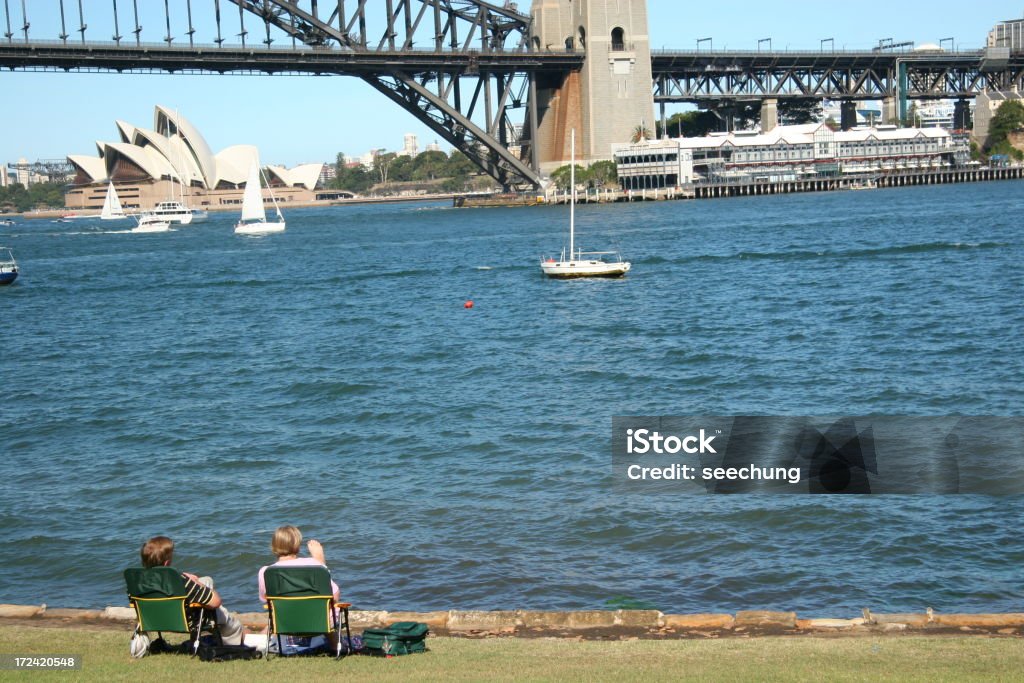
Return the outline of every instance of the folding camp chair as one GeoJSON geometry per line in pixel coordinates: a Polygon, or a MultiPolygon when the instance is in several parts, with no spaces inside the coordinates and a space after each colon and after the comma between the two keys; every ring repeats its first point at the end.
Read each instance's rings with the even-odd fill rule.
{"type": "Polygon", "coordinates": [[[158,631],[162,639],[162,632],[187,633],[193,641],[191,649],[194,656],[198,652],[200,633],[205,630],[213,634],[217,645],[223,645],[216,619],[216,611],[199,604],[187,602],[188,590],[184,579],[179,571],[170,567],[161,566],[149,568],[128,568],[124,573],[130,605],[135,609],[138,621],[135,633],[158,631]]]}
{"type": "Polygon", "coordinates": [[[304,566],[286,567],[272,566],[265,569],[264,576],[267,603],[263,607],[268,610],[269,624],[266,655],[269,659],[270,638],[277,637],[278,653],[284,653],[281,636],[311,636],[336,634],[337,640],[335,656],[340,658],[342,653],[341,627],[343,624],[346,637],[345,646],[346,654],[351,653],[351,637],[349,621],[350,603],[334,602],[330,573],[324,566],[304,566]]]}

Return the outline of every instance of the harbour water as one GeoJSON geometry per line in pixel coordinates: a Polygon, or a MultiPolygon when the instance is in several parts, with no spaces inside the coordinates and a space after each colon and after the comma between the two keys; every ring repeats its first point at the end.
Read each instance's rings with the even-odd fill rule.
{"type": "Polygon", "coordinates": [[[1024,595],[1024,496],[623,496],[612,485],[610,442],[613,415],[1024,415],[1024,244],[1019,223],[1024,185],[995,183],[578,208],[583,248],[621,247],[634,269],[624,281],[547,282],[539,273],[539,257],[560,251],[567,226],[566,208],[455,210],[444,204],[356,206],[286,211],[288,232],[264,238],[236,237],[227,214],[166,234],[129,234],[105,222],[28,222],[0,229],[0,244],[14,248],[23,277],[0,293],[4,341],[0,364],[5,396],[0,411],[0,601],[86,608],[125,604],[122,570],[136,563],[143,540],[161,532],[177,540],[176,565],[214,578],[231,609],[257,609],[256,571],[271,560],[268,541],[275,526],[290,522],[321,542],[346,599],[367,609],[554,609],[644,606],[677,613],[792,608],[804,615],[857,616],[860,611],[1019,611],[1024,595]]]}

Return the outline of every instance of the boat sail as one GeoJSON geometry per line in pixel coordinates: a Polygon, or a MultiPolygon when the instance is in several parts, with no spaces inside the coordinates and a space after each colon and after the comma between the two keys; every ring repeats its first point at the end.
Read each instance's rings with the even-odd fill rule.
{"type": "Polygon", "coordinates": [[[271,222],[267,222],[260,181],[260,169],[258,159],[252,166],[247,180],[243,197],[241,219],[236,225],[235,234],[261,234],[285,231],[286,224],[271,190],[270,193],[278,220],[271,222]]]}
{"type": "Polygon", "coordinates": [[[101,210],[100,218],[104,220],[113,220],[124,219],[128,217],[124,212],[112,181],[108,186],[103,206],[101,210]]]}
{"type": "Polygon", "coordinates": [[[570,185],[571,189],[569,241],[568,260],[564,247],[560,259],[549,258],[543,259],[540,265],[543,273],[550,278],[567,279],[590,277],[615,278],[624,276],[631,268],[631,263],[623,261],[617,252],[583,252],[575,248],[574,235],[576,192],[575,173],[575,128],[571,133],[570,185]],[[605,261],[599,258],[582,258],[583,256],[596,257],[615,254],[615,261],[605,261]]]}

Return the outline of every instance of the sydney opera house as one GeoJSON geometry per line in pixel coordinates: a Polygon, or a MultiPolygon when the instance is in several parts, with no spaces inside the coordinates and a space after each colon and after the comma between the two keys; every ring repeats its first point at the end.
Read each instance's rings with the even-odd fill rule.
{"type": "MultiPolygon", "coordinates": [[[[77,172],[65,199],[67,208],[100,211],[109,183],[113,182],[125,210],[147,210],[164,201],[184,199],[191,208],[213,209],[241,204],[244,186],[252,165],[258,163],[258,149],[251,145],[234,145],[214,154],[198,130],[176,111],[156,105],[153,129],[136,127],[123,121],[115,121],[120,140],[109,142],[96,141],[98,156],[72,155],[67,158],[77,172]]],[[[278,202],[305,202],[317,199],[316,186],[324,165],[319,163],[301,165],[291,169],[275,166],[264,166],[264,172],[278,202]]]]}

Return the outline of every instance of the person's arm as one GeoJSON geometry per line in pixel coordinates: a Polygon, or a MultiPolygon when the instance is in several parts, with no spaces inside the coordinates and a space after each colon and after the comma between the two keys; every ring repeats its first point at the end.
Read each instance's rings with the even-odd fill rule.
{"type": "Polygon", "coordinates": [[[192,603],[200,604],[207,608],[216,609],[222,605],[222,601],[218,593],[212,588],[201,583],[196,575],[182,572],[186,582],[188,601],[192,603]]]}
{"type": "Polygon", "coordinates": [[[319,541],[312,539],[307,542],[307,548],[312,559],[313,559],[326,567],[326,562],[324,552],[322,546],[319,541]]]}
{"type": "MultiPolygon", "coordinates": [[[[325,555],[321,544],[316,539],[310,539],[307,544],[307,548],[312,559],[318,562],[326,568],[326,564],[325,555]]],[[[334,598],[338,600],[340,593],[337,584],[332,580],[331,582],[334,598]]]]}

